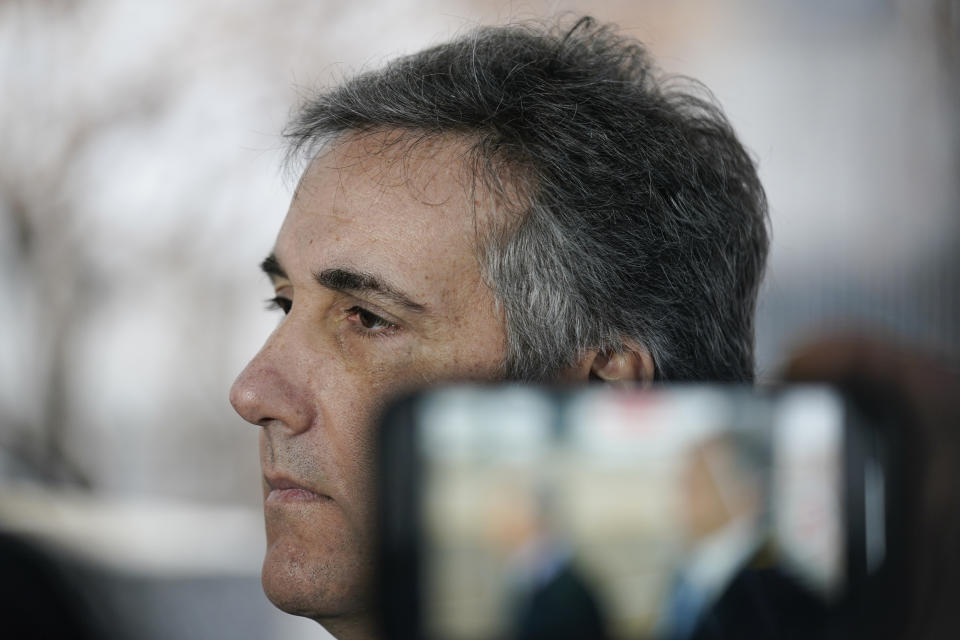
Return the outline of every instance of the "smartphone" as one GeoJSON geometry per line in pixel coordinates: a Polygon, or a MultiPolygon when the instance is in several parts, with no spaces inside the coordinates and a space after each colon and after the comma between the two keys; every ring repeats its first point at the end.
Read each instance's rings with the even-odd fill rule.
{"type": "Polygon", "coordinates": [[[732,386],[682,386],[635,390],[593,386],[575,390],[520,386],[464,387],[426,391],[400,401],[386,412],[379,433],[379,607],[386,637],[456,640],[502,638],[664,638],[816,637],[854,631],[856,603],[877,602],[871,592],[896,557],[895,447],[834,390],[817,387],[757,389],[732,386]]]}

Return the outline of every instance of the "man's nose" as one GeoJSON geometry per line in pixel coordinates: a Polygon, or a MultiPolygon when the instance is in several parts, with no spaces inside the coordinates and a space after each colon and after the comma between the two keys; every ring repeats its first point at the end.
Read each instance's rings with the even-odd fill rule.
{"type": "Polygon", "coordinates": [[[236,411],[243,419],[252,424],[264,427],[278,424],[295,433],[308,429],[314,418],[313,403],[307,383],[309,378],[303,368],[303,353],[299,351],[280,326],[270,337],[259,352],[235,380],[230,390],[230,402],[236,411]]]}

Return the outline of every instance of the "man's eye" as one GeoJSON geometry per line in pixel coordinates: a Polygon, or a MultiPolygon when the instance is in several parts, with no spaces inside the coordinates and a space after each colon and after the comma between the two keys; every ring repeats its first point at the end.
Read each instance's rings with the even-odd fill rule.
{"type": "Polygon", "coordinates": [[[359,306],[354,306],[347,310],[348,319],[356,322],[367,332],[380,334],[390,332],[397,329],[397,325],[359,306]]]}
{"type": "Polygon", "coordinates": [[[292,300],[282,296],[276,296],[266,301],[268,310],[282,310],[285,315],[289,313],[292,307],[292,300]]]}

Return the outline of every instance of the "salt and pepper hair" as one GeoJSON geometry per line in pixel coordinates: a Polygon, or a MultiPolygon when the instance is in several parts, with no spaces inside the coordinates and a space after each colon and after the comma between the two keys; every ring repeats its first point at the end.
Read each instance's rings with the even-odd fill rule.
{"type": "Polygon", "coordinates": [[[548,380],[590,350],[613,353],[645,348],[653,358],[657,380],[745,381],[753,379],[754,306],[768,248],[766,200],[753,163],[709,93],[693,80],[659,73],[641,43],[584,17],[572,25],[548,27],[528,24],[479,28],[453,41],[396,60],[381,69],[364,73],[308,100],[285,131],[293,154],[311,157],[347,134],[395,130],[413,139],[458,136],[470,143],[468,163],[481,185],[509,205],[497,224],[485,224],[479,244],[484,274],[506,316],[507,352],[504,374],[511,379],[548,380]]]}

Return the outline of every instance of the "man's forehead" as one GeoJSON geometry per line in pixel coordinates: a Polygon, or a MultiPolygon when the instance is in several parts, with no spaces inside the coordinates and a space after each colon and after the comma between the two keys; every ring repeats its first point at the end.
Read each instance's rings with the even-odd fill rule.
{"type": "MultiPolygon", "coordinates": [[[[405,203],[422,212],[432,207],[441,207],[468,231],[474,251],[483,244],[482,238],[489,231],[512,227],[521,217],[526,208],[523,188],[510,184],[509,172],[499,171],[492,178],[485,173],[491,168],[479,160],[476,151],[477,140],[470,136],[394,129],[347,133],[332,143],[310,163],[302,175],[291,208],[304,209],[306,213],[321,211],[334,222],[348,223],[357,216],[357,207],[373,206],[384,215],[394,214],[397,203],[405,203]]],[[[429,227],[435,223],[430,215],[408,217],[403,223],[415,227],[429,227]]]]}
{"type": "Polygon", "coordinates": [[[472,172],[472,144],[466,137],[415,134],[410,132],[378,131],[346,135],[311,162],[302,176],[283,230],[300,234],[312,229],[325,232],[334,227],[353,226],[367,227],[372,236],[383,230],[392,228],[434,235],[438,224],[448,231],[466,232],[471,245],[477,247],[477,231],[488,226],[492,215],[498,208],[482,184],[472,172]]]}
{"type": "Polygon", "coordinates": [[[304,173],[285,225],[293,223],[301,234],[311,228],[324,233],[349,227],[357,227],[369,234],[371,240],[383,233],[435,232],[473,230],[476,211],[482,204],[473,195],[463,179],[462,161],[456,151],[449,146],[434,144],[418,146],[402,156],[396,145],[369,154],[363,149],[373,144],[365,139],[353,142],[346,142],[313,161],[304,173]]]}
{"type": "Polygon", "coordinates": [[[274,250],[281,265],[290,273],[346,267],[358,272],[382,274],[427,303],[440,302],[434,298],[447,295],[479,277],[476,213],[486,204],[475,197],[463,177],[464,158],[469,146],[461,139],[421,139],[411,146],[408,141],[398,141],[386,134],[365,134],[346,139],[322,156],[314,160],[306,171],[274,250]]]}
{"type": "Polygon", "coordinates": [[[298,190],[311,187],[319,177],[334,172],[342,182],[362,180],[381,185],[385,190],[403,186],[411,190],[413,195],[425,197],[448,197],[454,192],[466,193],[473,190],[474,182],[469,160],[472,154],[472,144],[465,136],[447,135],[434,135],[403,130],[377,130],[368,132],[348,132],[329,145],[325,151],[312,160],[302,175],[298,190]]]}

